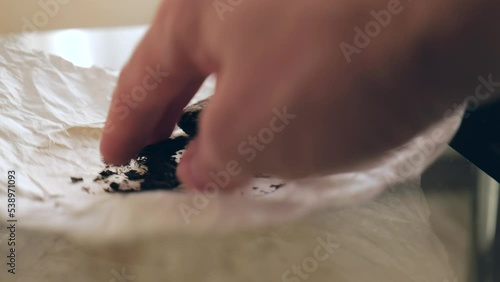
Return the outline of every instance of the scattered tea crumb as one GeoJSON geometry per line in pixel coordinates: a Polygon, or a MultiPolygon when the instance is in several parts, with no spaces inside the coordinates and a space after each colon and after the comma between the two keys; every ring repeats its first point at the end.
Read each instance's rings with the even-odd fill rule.
{"type": "Polygon", "coordinates": [[[83,178],[79,177],[71,177],[71,181],[72,183],[76,183],[83,182],[84,180],[83,178]]]}
{"type": "Polygon", "coordinates": [[[113,181],[110,185],[110,187],[114,190],[119,190],[120,186],[118,183],[114,182],[113,181]]]}
{"type": "Polygon", "coordinates": [[[86,186],[82,186],[84,187],[81,187],[82,191],[83,191],[90,194],[90,188],[86,186]]]}
{"type": "Polygon", "coordinates": [[[109,170],[105,170],[99,173],[100,175],[100,176],[104,177],[104,178],[114,174],[117,174],[109,170]]]}

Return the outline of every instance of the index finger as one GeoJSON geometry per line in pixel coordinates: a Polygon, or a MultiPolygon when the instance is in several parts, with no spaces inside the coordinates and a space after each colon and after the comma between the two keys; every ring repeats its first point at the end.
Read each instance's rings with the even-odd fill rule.
{"type": "Polygon", "coordinates": [[[147,33],[119,77],[116,89],[113,94],[112,100],[101,142],[101,153],[105,162],[112,164],[122,164],[127,162],[132,158],[156,135],[159,129],[165,131],[160,135],[169,136],[173,129],[183,107],[187,104],[203,81],[205,76],[199,73],[189,61],[185,52],[179,50],[174,33],[166,18],[167,1],[162,7],[158,15],[147,33]]]}

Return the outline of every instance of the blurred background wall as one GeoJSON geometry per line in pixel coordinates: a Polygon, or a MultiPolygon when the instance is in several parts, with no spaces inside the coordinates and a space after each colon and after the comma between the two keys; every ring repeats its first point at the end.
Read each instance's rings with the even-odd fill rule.
{"type": "Polygon", "coordinates": [[[40,31],[54,29],[77,27],[90,27],[145,24],[150,22],[161,0],[0,0],[0,34],[7,34],[11,32],[17,32],[40,31]]]}

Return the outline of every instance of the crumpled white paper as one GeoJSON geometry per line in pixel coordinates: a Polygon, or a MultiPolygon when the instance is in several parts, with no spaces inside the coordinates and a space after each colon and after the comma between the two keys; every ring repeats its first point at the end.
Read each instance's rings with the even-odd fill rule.
{"type": "MultiPolygon", "coordinates": [[[[19,263],[16,276],[0,273],[2,281],[300,281],[436,281],[454,281],[444,249],[431,230],[428,220],[429,213],[417,180],[422,170],[440,154],[456,130],[459,118],[445,120],[429,129],[404,146],[390,153],[375,166],[356,172],[291,182],[276,192],[260,197],[243,196],[239,193],[215,196],[165,191],[128,194],[108,194],[93,187],[85,192],[80,184],[71,184],[68,177],[77,175],[91,180],[102,167],[98,147],[99,140],[116,77],[112,72],[99,68],[81,69],[57,57],[0,46],[0,170],[5,177],[0,177],[0,203],[6,204],[7,171],[16,170],[19,263]],[[325,245],[321,240],[334,241],[336,247],[323,262],[314,256],[315,248],[325,245]],[[134,280],[119,280],[124,269],[134,280]],[[294,264],[305,268],[305,275],[297,274],[294,264]]],[[[214,82],[207,80],[197,97],[202,98],[211,94],[214,82]]],[[[0,219],[3,223],[7,220],[6,208],[1,208],[0,219]]],[[[7,244],[5,235],[0,240],[2,253],[7,244]]],[[[241,189],[245,193],[257,182],[241,189]]]]}

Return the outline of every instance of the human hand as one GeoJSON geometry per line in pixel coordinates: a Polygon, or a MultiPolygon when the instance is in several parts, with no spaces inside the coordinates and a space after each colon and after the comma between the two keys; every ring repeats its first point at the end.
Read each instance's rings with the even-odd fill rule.
{"type": "Polygon", "coordinates": [[[106,162],[115,164],[126,162],[145,146],[169,137],[182,110],[209,74],[217,74],[216,92],[201,119],[198,137],[189,147],[178,168],[179,178],[186,186],[200,188],[212,180],[211,173],[229,172],[231,180],[224,188],[229,188],[248,179],[252,174],[265,173],[287,178],[296,178],[345,171],[368,163],[390,149],[400,145],[439,118],[452,101],[473,92],[478,74],[489,72],[490,66],[485,57],[492,54],[466,43],[469,35],[462,33],[476,17],[466,17],[466,12],[481,11],[472,0],[412,1],[282,0],[223,1],[203,0],[168,0],[163,3],[150,29],[119,78],[101,145],[101,151],[106,162]],[[356,44],[356,26],[363,31],[369,22],[376,20],[372,10],[381,18],[378,35],[369,38],[369,45],[362,47],[356,44]],[[475,50],[470,60],[459,62],[456,58],[475,50]],[[213,6],[222,2],[230,6],[213,6]]]}

